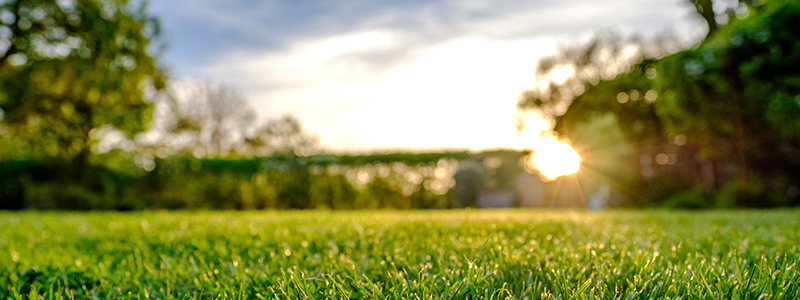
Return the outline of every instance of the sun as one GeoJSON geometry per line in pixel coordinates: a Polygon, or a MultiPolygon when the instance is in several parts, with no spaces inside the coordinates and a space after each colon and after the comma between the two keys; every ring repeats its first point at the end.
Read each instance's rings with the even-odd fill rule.
{"type": "Polygon", "coordinates": [[[580,168],[581,158],[579,154],[569,145],[555,139],[546,139],[540,142],[540,143],[531,156],[531,162],[533,165],[546,180],[553,180],[561,176],[569,175],[577,172],[580,168]]]}

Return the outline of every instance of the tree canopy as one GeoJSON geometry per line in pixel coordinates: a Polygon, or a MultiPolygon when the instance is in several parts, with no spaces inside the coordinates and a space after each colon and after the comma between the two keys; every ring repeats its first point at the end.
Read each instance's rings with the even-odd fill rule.
{"type": "Polygon", "coordinates": [[[0,157],[15,159],[40,159],[49,157],[85,165],[93,141],[92,136],[93,130],[109,125],[130,136],[145,129],[150,119],[152,106],[147,97],[164,86],[162,74],[151,52],[159,32],[157,20],[144,13],[144,6],[134,8],[125,0],[100,1],[92,0],[58,1],[50,0],[4,1],[0,8],[0,51],[2,58],[0,65],[0,111],[3,117],[0,121],[0,140],[5,146],[0,148],[0,157]]]}
{"type": "Polygon", "coordinates": [[[585,156],[598,156],[597,161],[615,161],[600,173],[620,176],[627,173],[624,185],[639,187],[636,196],[646,198],[650,192],[666,197],[676,191],[696,188],[704,197],[723,202],[720,197],[733,195],[741,206],[783,205],[797,202],[800,189],[800,162],[797,158],[800,151],[800,73],[797,68],[800,63],[800,37],[794,27],[800,20],[800,5],[791,1],[774,1],[767,3],[744,1],[707,19],[705,5],[697,5],[698,11],[709,24],[709,35],[699,44],[680,51],[646,51],[648,45],[639,40],[611,39],[602,36],[587,44],[545,59],[539,67],[540,73],[546,75],[554,68],[565,67],[573,69],[575,74],[564,82],[555,82],[546,78],[540,88],[524,93],[519,103],[521,112],[538,111],[555,120],[555,130],[572,140],[576,147],[592,148],[585,156]],[[609,156],[607,149],[590,144],[591,136],[612,136],[615,131],[625,136],[619,147],[635,149],[609,156]],[[617,123],[617,129],[607,127],[609,117],[617,123]],[[626,171],[621,171],[615,166],[625,166],[626,171]],[[671,186],[659,192],[666,185],[671,186]]]}

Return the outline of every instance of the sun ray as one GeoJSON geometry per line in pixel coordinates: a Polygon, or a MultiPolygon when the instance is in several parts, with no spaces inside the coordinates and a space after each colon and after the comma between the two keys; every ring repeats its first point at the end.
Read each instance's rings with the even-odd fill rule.
{"type": "Polygon", "coordinates": [[[600,179],[608,183],[613,187],[625,193],[632,197],[639,199],[641,198],[641,195],[615,180],[588,166],[584,165],[582,169],[586,176],[595,176],[600,179]]]}
{"type": "Polygon", "coordinates": [[[570,180],[574,184],[572,184],[575,188],[577,196],[578,196],[576,202],[575,200],[575,204],[581,204],[585,208],[588,202],[587,199],[586,191],[585,193],[584,188],[580,181],[580,173],[578,173],[571,176],[565,177],[566,180],[570,180]],[[581,200],[581,203],[577,202],[581,200]]]}

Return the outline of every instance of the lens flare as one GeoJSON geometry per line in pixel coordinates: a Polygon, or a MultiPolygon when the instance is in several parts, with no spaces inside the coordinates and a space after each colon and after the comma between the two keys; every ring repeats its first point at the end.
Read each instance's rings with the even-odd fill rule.
{"type": "Polygon", "coordinates": [[[531,156],[531,162],[533,165],[546,180],[553,180],[561,176],[569,175],[578,171],[580,166],[581,158],[578,154],[572,147],[565,143],[554,139],[545,139],[538,145],[538,147],[531,156]]]}

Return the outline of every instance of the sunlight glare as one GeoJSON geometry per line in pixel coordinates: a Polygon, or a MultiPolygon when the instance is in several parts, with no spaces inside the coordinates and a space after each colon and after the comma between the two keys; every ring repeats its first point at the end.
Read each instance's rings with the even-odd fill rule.
{"type": "Polygon", "coordinates": [[[559,67],[554,69],[549,72],[549,77],[552,81],[560,84],[563,83],[571,76],[575,73],[575,70],[571,67],[559,67]]]}
{"type": "Polygon", "coordinates": [[[569,145],[554,138],[548,138],[541,141],[538,147],[531,156],[531,162],[535,168],[539,171],[546,180],[553,180],[561,176],[573,174],[579,170],[581,158],[575,150],[569,145]]]}

